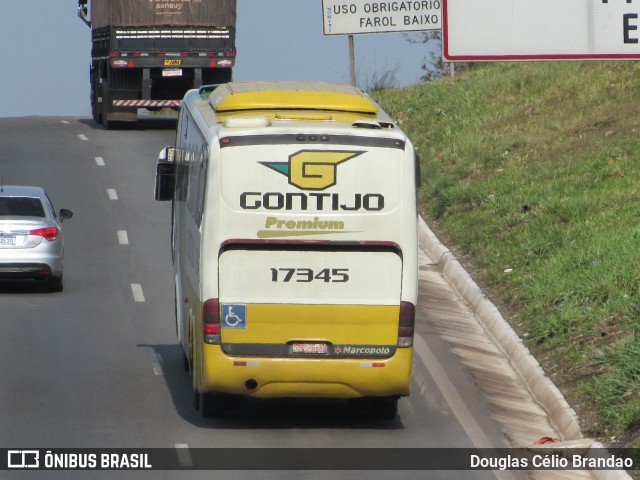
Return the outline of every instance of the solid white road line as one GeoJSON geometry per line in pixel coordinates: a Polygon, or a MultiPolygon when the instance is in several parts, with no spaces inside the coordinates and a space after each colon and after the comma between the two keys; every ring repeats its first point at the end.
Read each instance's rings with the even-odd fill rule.
{"type": "Polygon", "coordinates": [[[414,340],[414,346],[419,358],[430,373],[447,402],[475,447],[480,448],[489,448],[493,446],[490,441],[486,436],[472,414],[468,409],[464,401],[447,375],[435,354],[426,343],[419,335],[415,335],[414,340]]]}
{"type": "Polygon", "coordinates": [[[131,284],[131,288],[134,299],[135,302],[139,302],[140,303],[145,302],[145,299],[142,288],[140,284],[131,284]]]}
{"type": "MultiPolygon", "coordinates": [[[[491,442],[484,433],[453,384],[449,379],[445,371],[437,357],[428,345],[419,335],[414,335],[414,347],[418,357],[429,372],[468,437],[476,448],[489,448],[494,447],[491,442]]],[[[515,478],[511,472],[505,471],[493,471],[496,478],[500,480],[510,480],[515,478]]]]}

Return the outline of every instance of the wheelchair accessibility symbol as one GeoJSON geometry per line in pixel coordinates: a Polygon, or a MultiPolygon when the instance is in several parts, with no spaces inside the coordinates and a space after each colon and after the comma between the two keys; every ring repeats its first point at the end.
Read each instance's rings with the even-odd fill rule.
{"type": "Polygon", "coordinates": [[[222,304],[222,328],[241,329],[246,329],[246,318],[247,304],[222,304]]]}

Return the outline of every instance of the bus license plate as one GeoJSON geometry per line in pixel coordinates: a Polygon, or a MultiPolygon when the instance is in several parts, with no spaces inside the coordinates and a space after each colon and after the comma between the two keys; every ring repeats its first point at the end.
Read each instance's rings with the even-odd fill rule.
{"type": "Polygon", "coordinates": [[[15,235],[0,235],[0,245],[15,245],[16,243],[16,239],[15,235]]]}
{"type": "Polygon", "coordinates": [[[312,355],[325,354],[329,351],[326,343],[294,343],[292,346],[292,354],[308,354],[312,355]]]}

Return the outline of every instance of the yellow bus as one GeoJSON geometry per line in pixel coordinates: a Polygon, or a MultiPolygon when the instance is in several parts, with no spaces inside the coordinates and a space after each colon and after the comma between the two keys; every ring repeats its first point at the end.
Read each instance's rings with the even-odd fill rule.
{"type": "Polygon", "coordinates": [[[261,398],[312,397],[316,398],[361,399],[379,418],[395,418],[399,398],[410,394],[417,282],[417,229],[416,186],[419,179],[418,159],[408,138],[367,94],[351,86],[309,82],[239,82],[187,92],[179,116],[175,146],[162,150],[157,167],[155,199],[172,201],[172,247],[175,283],[177,333],[192,380],[196,407],[206,416],[223,415],[230,394],[261,398]]]}

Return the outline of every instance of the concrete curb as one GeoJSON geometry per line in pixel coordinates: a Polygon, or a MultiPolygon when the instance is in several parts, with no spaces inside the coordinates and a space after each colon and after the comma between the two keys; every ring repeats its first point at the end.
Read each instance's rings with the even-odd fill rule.
{"type": "MultiPolygon", "coordinates": [[[[568,404],[559,390],[546,375],[538,362],[531,354],[503,317],[465,270],[456,258],[438,239],[420,216],[419,221],[419,245],[434,262],[445,279],[471,308],[479,322],[497,346],[504,354],[529,390],[534,400],[547,412],[549,420],[564,442],[583,439],[576,413],[568,404]]],[[[625,471],[604,471],[594,470],[591,475],[598,479],[631,479],[625,471]]],[[[600,444],[593,442],[591,448],[603,448],[600,444]]]]}

